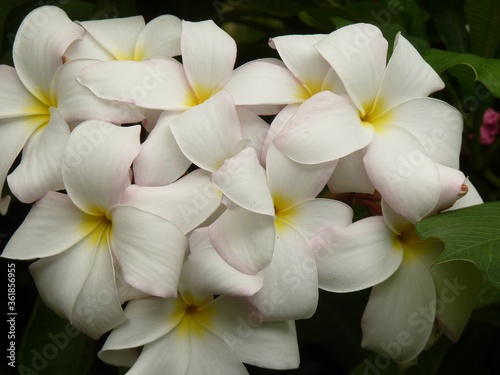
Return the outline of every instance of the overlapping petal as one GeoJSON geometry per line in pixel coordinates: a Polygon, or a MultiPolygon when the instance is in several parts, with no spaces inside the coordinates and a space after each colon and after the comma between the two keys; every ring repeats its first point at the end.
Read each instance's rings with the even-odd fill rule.
{"type": "Polygon", "coordinates": [[[140,151],[140,126],[124,127],[124,128],[102,121],[90,120],[81,124],[72,131],[63,156],[63,181],[69,195],[75,204],[84,212],[94,215],[102,215],[108,209],[120,201],[123,190],[130,184],[129,171],[133,160],[140,151]]]}
{"type": "Polygon", "coordinates": [[[83,35],[83,28],[72,22],[61,8],[54,6],[45,6],[34,9],[23,21],[17,32],[13,47],[13,56],[14,64],[20,79],[28,90],[43,103],[51,106],[51,99],[49,95],[53,76],[62,64],[62,56],[67,47],[75,40],[83,35]]]}
{"type": "Polygon", "coordinates": [[[14,195],[21,201],[25,203],[31,203],[40,198],[49,191],[55,191],[64,189],[64,185],[62,179],[62,159],[63,153],[69,138],[70,130],[68,125],[56,108],[50,107],[50,119],[48,124],[34,132],[28,140],[24,147],[20,164],[17,167],[7,178],[10,188],[14,195]]]}
{"type": "Polygon", "coordinates": [[[181,54],[180,46],[181,22],[179,18],[172,15],[164,15],[157,17],[147,23],[138,36],[135,46],[134,59],[136,60],[143,60],[155,58],[169,57],[176,56],[181,54]]]}
{"type": "Polygon", "coordinates": [[[333,193],[342,193],[351,192],[373,194],[375,189],[366,172],[363,161],[365,150],[361,149],[339,159],[331,177],[327,183],[329,190],[333,193]],[[356,174],[352,172],[356,170],[356,174]]]}
{"type": "Polygon", "coordinates": [[[338,159],[364,147],[368,145],[373,137],[373,130],[362,126],[358,113],[347,98],[328,91],[324,91],[315,95],[302,104],[288,121],[284,128],[274,139],[276,146],[285,154],[293,160],[300,163],[309,164],[321,163],[338,159]]]}
{"type": "Polygon", "coordinates": [[[128,206],[118,206],[111,211],[113,228],[112,226],[111,248],[114,256],[120,264],[125,281],[137,289],[151,295],[162,297],[175,297],[177,293],[177,286],[183,261],[187,248],[187,241],[184,235],[175,225],[156,215],[128,206]]]}

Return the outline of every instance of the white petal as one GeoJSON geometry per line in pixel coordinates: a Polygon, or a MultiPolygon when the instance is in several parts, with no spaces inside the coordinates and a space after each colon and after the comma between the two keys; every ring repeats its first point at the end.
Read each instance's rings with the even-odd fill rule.
{"type": "Polygon", "coordinates": [[[258,155],[261,155],[264,146],[264,142],[267,136],[270,127],[268,123],[251,111],[240,106],[237,110],[238,117],[241,124],[242,134],[242,138],[250,140],[251,144],[256,151],[258,155]]]}
{"type": "Polygon", "coordinates": [[[418,253],[413,253],[407,256],[405,247],[405,257],[399,269],[387,280],[373,288],[361,322],[363,335],[362,344],[364,348],[390,356],[395,362],[403,364],[414,360],[425,347],[433,327],[435,315],[435,289],[433,280],[431,276],[428,263],[421,260],[418,253]]]}
{"type": "Polygon", "coordinates": [[[386,126],[381,134],[377,134],[367,149],[364,159],[365,168],[373,184],[391,207],[411,221],[416,222],[433,210],[439,199],[441,187],[439,173],[436,165],[427,155],[425,150],[411,134],[403,129],[393,126],[386,126]]]}
{"type": "Polygon", "coordinates": [[[207,21],[195,22],[182,21],[181,44],[182,58],[187,78],[200,103],[211,97],[226,77],[232,72],[236,57],[236,43],[227,33],[220,28],[211,20],[205,20],[207,21]]]}
{"type": "Polygon", "coordinates": [[[135,60],[144,60],[154,58],[171,57],[176,56],[181,54],[180,46],[181,22],[178,17],[171,15],[162,15],[148,22],[139,34],[135,48],[135,60]]]}
{"type": "Polygon", "coordinates": [[[32,134],[41,126],[42,126],[48,122],[48,116],[36,116],[33,118],[25,117],[21,117],[10,119],[0,119],[0,139],[4,140],[0,149],[0,198],[5,181],[7,175],[16,158],[32,134]]]}
{"type": "Polygon", "coordinates": [[[301,81],[303,85],[307,88],[311,95],[315,94],[322,91],[322,85],[326,75],[330,67],[329,63],[325,60],[314,46],[317,43],[327,35],[316,34],[314,35],[288,35],[272,38],[270,41],[271,46],[276,48],[281,58],[297,79],[301,81]]]}
{"type": "Polygon", "coordinates": [[[145,211],[155,214],[173,223],[184,233],[188,233],[202,223],[217,210],[221,201],[221,192],[210,181],[209,175],[204,171],[200,170],[196,170],[175,182],[169,185],[158,187],[143,187],[132,185],[125,190],[121,204],[133,206],[145,211]]]}
{"type": "Polygon", "coordinates": [[[222,296],[214,300],[210,305],[222,314],[214,314],[211,330],[226,342],[229,347],[234,351],[243,362],[264,368],[277,369],[290,369],[299,367],[299,354],[296,335],[295,325],[294,321],[266,322],[261,322],[249,309],[245,301],[241,299],[222,296]]]}
{"type": "MultiPolygon", "coordinates": [[[[80,59],[89,59],[101,61],[110,61],[115,60],[114,56],[110,54],[107,50],[86,31],[81,38],[76,40],[68,47],[64,53],[64,58],[70,61],[80,59]]],[[[76,22],[78,24],[82,24],[77,21],[76,22]]]]}
{"type": "Polygon", "coordinates": [[[467,323],[475,304],[476,299],[483,281],[483,278],[475,265],[472,262],[459,260],[442,263],[435,265],[431,268],[431,272],[436,288],[437,293],[436,310],[436,315],[441,329],[452,342],[458,341],[467,323]]]}
{"type": "Polygon", "coordinates": [[[257,273],[253,275],[249,275],[239,271],[229,265],[219,254],[212,245],[207,228],[199,228],[192,233],[190,237],[190,246],[191,254],[187,263],[183,266],[190,265],[190,271],[194,273],[198,282],[207,293],[222,295],[247,296],[252,295],[258,291],[263,285],[263,278],[261,273],[257,273]]]}
{"type": "Polygon", "coordinates": [[[65,194],[49,192],[42,198],[36,202],[22,224],[11,238],[3,252],[2,256],[17,259],[31,259],[50,256],[57,254],[73,246],[80,241],[98,226],[99,222],[91,219],[84,213],[77,208],[65,194]]]}
{"type": "Polygon", "coordinates": [[[218,187],[229,199],[237,205],[245,209],[256,213],[274,216],[273,201],[268,186],[264,169],[259,163],[256,151],[253,147],[247,147],[240,152],[235,156],[224,161],[223,165],[211,175],[211,179],[214,185],[218,187]]]}
{"type": "Polygon", "coordinates": [[[463,120],[462,116],[458,110],[443,101],[431,98],[417,98],[403,102],[390,110],[388,115],[390,123],[401,127],[410,132],[422,145],[433,160],[449,167],[458,169],[461,144],[462,140],[463,120]]]}
{"type": "Polygon", "coordinates": [[[20,80],[15,69],[7,65],[0,65],[0,78],[2,82],[2,86],[0,88],[0,119],[8,118],[12,118],[20,116],[37,115],[48,115],[48,109],[47,105],[41,102],[28,91],[20,80]]]}
{"type": "Polygon", "coordinates": [[[117,291],[112,256],[109,250],[107,239],[102,239],[95,251],[95,255],[92,267],[75,302],[72,314],[71,321],[74,326],[92,338],[96,339],[105,333],[118,325],[126,319],[123,313],[117,291]]]}
{"type": "Polygon", "coordinates": [[[194,100],[193,94],[186,78],[182,65],[174,59],[153,59],[144,61],[121,61],[99,62],[89,66],[76,75],[78,82],[87,87],[98,97],[109,100],[116,100],[133,104],[145,108],[167,110],[184,110],[197,104],[194,100]]]}
{"type": "Polygon", "coordinates": [[[331,199],[318,198],[303,202],[291,208],[289,214],[285,214],[284,217],[277,216],[282,220],[293,227],[308,241],[321,230],[332,225],[339,227],[346,227],[352,223],[353,212],[351,207],[342,202],[331,199]]]}
{"type": "Polygon", "coordinates": [[[335,94],[329,91],[322,91],[303,103],[288,121],[283,130],[273,139],[276,146],[287,156],[299,163],[308,164],[322,163],[338,159],[364,147],[370,142],[373,136],[373,130],[363,126],[356,110],[346,97],[335,94]]]}
{"type": "Polygon", "coordinates": [[[178,307],[176,300],[171,298],[166,299],[160,298],[150,297],[129,302],[124,312],[127,318],[123,323],[114,329],[108,337],[99,355],[100,358],[106,361],[106,357],[109,351],[138,347],[155,341],[170,332],[180,321],[183,315],[179,314],[178,307]]]}
{"type": "Polygon", "coordinates": [[[129,171],[133,160],[140,151],[140,126],[124,127],[119,127],[109,123],[89,120],[83,123],[73,130],[71,134],[63,156],[63,181],[69,196],[78,207],[89,214],[99,215],[120,201],[124,189],[129,183],[129,171]]]}
{"type": "Polygon", "coordinates": [[[351,192],[372,194],[375,189],[367,174],[363,161],[365,150],[361,149],[339,159],[331,177],[327,183],[329,190],[333,193],[342,193],[351,192]]]}
{"type": "Polygon", "coordinates": [[[457,200],[453,205],[453,206],[446,210],[445,211],[455,210],[460,208],[467,207],[483,203],[483,200],[475,187],[469,179],[467,178],[464,183],[468,189],[466,195],[457,200]]]}
{"type": "MultiPolygon", "coordinates": [[[[436,91],[443,89],[445,85],[439,76],[434,70],[422,57],[407,39],[406,40],[399,32],[395,39],[393,52],[387,66],[380,85],[377,102],[380,100],[383,107],[387,109],[391,108],[397,104],[412,98],[425,97],[436,91]]],[[[427,112],[421,112],[423,115],[427,112]]]]}
{"type": "Polygon", "coordinates": [[[46,126],[38,130],[30,137],[23,150],[21,163],[8,177],[9,186],[13,194],[21,201],[25,203],[31,203],[40,198],[48,191],[55,191],[64,189],[64,185],[62,179],[62,155],[68,141],[70,130],[66,122],[56,108],[50,107],[50,121],[46,126]]]}
{"type": "Polygon", "coordinates": [[[172,119],[176,118],[179,114],[175,112],[164,111],[146,140],[141,146],[141,151],[134,161],[134,175],[135,183],[142,186],[162,186],[172,183],[185,173],[191,164],[191,161],[185,157],[174,138],[170,127],[172,119]]]}
{"type": "Polygon", "coordinates": [[[237,142],[242,139],[241,127],[233,101],[230,95],[226,92],[222,91],[209,99],[204,103],[191,109],[172,121],[171,130],[179,146],[183,152],[193,163],[206,170],[212,172],[219,168],[226,159],[234,155],[237,142]]]}
{"type": "Polygon", "coordinates": [[[317,263],[319,283],[320,288],[334,292],[350,292],[364,289],[380,283],[392,275],[399,267],[403,258],[403,248],[396,236],[386,225],[381,215],[360,220],[345,228],[334,226],[326,228],[320,232],[310,241],[317,263]]]}
{"type": "Polygon", "coordinates": [[[225,84],[224,89],[230,92],[234,99],[236,105],[250,106],[275,105],[284,105],[294,103],[300,103],[311,96],[309,93],[285,66],[279,60],[271,59],[264,59],[249,62],[236,69],[225,84]]]}
{"type": "Polygon", "coordinates": [[[139,34],[144,27],[145,23],[142,16],[133,16],[135,17],[115,18],[100,20],[85,21],[80,23],[91,36],[107,51],[117,60],[134,60],[135,45],[139,34]]]}
{"type": "Polygon", "coordinates": [[[41,101],[50,106],[51,102],[49,96],[52,79],[58,68],[63,64],[62,57],[65,50],[72,42],[83,35],[83,28],[72,22],[63,10],[54,6],[42,6],[34,10],[24,18],[17,32],[13,48],[13,55],[14,65],[21,80],[29,91],[41,101]]]}
{"type": "Polygon", "coordinates": [[[178,281],[187,246],[187,240],[181,231],[168,221],[156,215],[145,212],[133,207],[119,206],[112,209],[112,226],[111,249],[121,267],[126,282],[139,290],[152,295],[162,297],[176,296],[178,281]]]}
{"type": "Polygon", "coordinates": [[[264,287],[253,296],[248,297],[249,304],[259,312],[264,321],[272,321],[305,319],[311,317],[316,310],[318,299],[318,280],[316,262],[307,242],[294,228],[288,226],[281,229],[277,239],[271,264],[264,269],[264,287]]]}
{"type": "Polygon", "coordinates": [[[273,255],[275,240],[274,218],[270,216],[257,214],[243,209],[235,211],[227,210],[213,223],[209,227],[210,238],[213,245],[224,260],[238,271],[249,274],[254,274],[261,270],[269,264],[273,255]]]}
{"type": "Polygon", "coordinates": [[[315,46],[336,72],[342,81],[349,96],[364,116],[366,110],[369,110],[376,96],[380,82],[386,66],[387,42],[378,28],[369,24],[354,24],[338,29],[323,39],[315,46]]]}
{"type": "Polygon", "coordinates": [[[281,209],[290,207],[302,202],[315,198],[324,188],[335,167],[336,162],[329,162],[318,164],[309,165],[296,163],[286,156],[272,144],[268,150],[266,164],[267,177],[269,188],[274,200],[274,205],[281,209]]]}
{"type": "Polygon", "coordinates": [[[450,168],[439,164],[437,164],[438,169],[440,177],[441,187],[441,193],[438,201],[436,206],[433,211],[437,213],[438,212],[448,208],[452,207],[457,200],[460,195],[463,186],[466,182],[466,178],[464,174],[457,169],[450,168]]]}
{"type": "Polygon", "coordinates": [[[90,65],[94,64],[95,60],[75,60],[65,64],[58,71],[55,78],[56,83],[54,89],[57,98],[59,110],[67,122],[74,121],[83,121],[91,119],[97,119],[118,124],[138,122],[144,120],[144,115],[141,109],[131,104],[117,101],[111,101],[98,98],[91,91],[79,84],[75,77],[78,72],[90,65]]]}

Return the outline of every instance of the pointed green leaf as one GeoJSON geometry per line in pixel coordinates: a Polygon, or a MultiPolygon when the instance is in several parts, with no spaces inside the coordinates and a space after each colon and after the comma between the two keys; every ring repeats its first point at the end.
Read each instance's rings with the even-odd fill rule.
{"type": "Polygon", "coordinates": [[[500,41],[500,2],[497,0],[466,0],[464,9],[467,21],[470,29],[472,49],[473,53],[477,54],[483,57],[493,57],[497,53],[500,41]]]}
{"type": "Polygon", "coordinates": [[[446,246],[445,250],[436,261],[438,263],[458,259],[472,261],[479,269],[487,281],[497,288],[500,288],[500,201],[487,203],[431,216],[417,223],[416,230],[419,236],[424,239],[437,238],[444,242],[446,246]]]}
{"type": "Polygon", "coordinates": [[[500,98],[500,59],[485,58],[472,54],[465,54],[449,52],[435,49],[429,49],[423,53],[424,59],[440,74],[447,69],[456,65],[464,65],[472,69],[475,75],[475,80],[481,82],[495,97],[500,98]]]}
{"type": "Polygon", "coordinates": [[[444,0],[440,1],[434,1],[429,4],[431,6],[434,25],[446,46],[446,49],[452,52],[466,53],[470,52],[470,45],[469,34],[466,29],[466,21],[463,8],[464,0],[444,0]]]}
{"type": "Polygon", "coordinates": [[[96,356],[94,340],[77,331],[70,323],[56,315],[38,299],[33,309],[32,314],[24,335],[20,350],[18,371],[22,374],[38,373],[56,375],[87,375],[96,356]]]}

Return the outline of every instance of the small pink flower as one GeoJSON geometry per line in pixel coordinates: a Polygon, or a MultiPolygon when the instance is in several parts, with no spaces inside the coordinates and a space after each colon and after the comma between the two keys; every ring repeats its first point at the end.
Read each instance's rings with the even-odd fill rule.
{"type": "Polygon", "coordinates": [[[483,116],[483,120],[480,131],[480,136],[481,136],[480,140],[481,144],[488,145],[493,143],[496,136],[500,131],[499,125],[500,113],[489,107],[485,112],[483,116]]]}

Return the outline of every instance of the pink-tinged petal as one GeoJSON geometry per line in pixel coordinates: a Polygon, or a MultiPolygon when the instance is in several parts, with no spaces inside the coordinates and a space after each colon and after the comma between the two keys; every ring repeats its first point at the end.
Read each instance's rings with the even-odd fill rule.
{"type": "Polygon", "coordinates": [[[222,192],[226,196],[235,204],[245,209],[259,214],[274,215],[273,200],[269,191],[264,168],[259,163],[256,151],[253,147],[247,147],[241,151],[235,156],[224,161],[223,165],[216,171],[211,174],[211,180],[222,192]]]}
{"type": "Polygon", "coordinates": [[[44,127],[39,129],[30,137],[23,150],[21,162],[15,170],[8,176],[7,180],[12,193],[22,202],[27,203],[31,203],[40,198],[49,191],[55,191],[64,189],[64,185],[62,179],[62,155],[68,141],[70,130],[67,123],[61,116],[57,109],[50,107],[50,122],[44,127]]]}
{"type": "Polygon", "coordinates": [[[140,107],[152,109],[169,110],[184,110],[196,104],[190,87],[186,78],[182,65],[174,59],[153,59],[144,61],[119,61],[99,62],[89,66],[76,75],[78,82],[88,88],[99,98],[135,104],[140,107]]]}
{"type": "Polygon", "coordinates": [[[85,87],[79,84],[75,77],[78,72],[90,65],[94,64],[95,60],[75,60],[67,63],[57,72],[53,88],[58,100],[58,109],[67,121],[83,121],[91,119],[97,119],[118,124],[125,123],[133,123],[141,121],[145,118],[142,110],[134,105],[117,101],[111,101],[98,98],[89,90],[85,87]]]}
{"type": "Polygon", "coordinates": [[[0,198],[5,181],[7,175],[16,158],[32,134],[41,126],[45,125],[49,120],[48,116],[36,116],[32,117],[21,117],[9,119],[0,119],[0,139],[5,140],[0,149],[0,198]]]}
{"type": "Polygon", "coordinates": [[[119,202],[124,189],[130,184],[129,175],[130,167],[133,160],[140,151],[140,126],[120,127],[102,121],[90,120],[79,125],[72,131],[63,156],[63,181],[69,196],[78,207],[89,214],[100,215],[119,202]]]}
{"type": "Polygon", "coordinates": [[[455,202],[452,207],[443,211],[448,211],[455,210],[460,208],[467,207],[483,203],[483,200],[475,187],[469,179],[467,178],[464,183],[467,187],[467,191],[466,195],[462,197],[455,202]]]}
{"type": "Polygon", "coordinates": [[[449,167],[458,169],[460,150],[462,141],[463,119],[459,111],[445,102],[431,98],[417,98],[402,102],[390,110],[386,116],[389,120],[390,124],[399,126],[410,132],[422,145],[433,160],[449,167]]]}
{"type": "MultiPolygon", "coordinates": [[[[114,56],[112,55],[91,36],[88,32],[84,32],[83,36],[81,38],[76,40],[68,47],[64,53],[64,58],[70,61],[78,59],[89,59],[101,61],[111,61],[115,60],[114,56]]],[[[76,21],[77,24],[81,24],[80,23],[76,21]]]]}
{"type": "Polygon", "coordinates": [[[377,134],[367,149],[364,158],[365,167],[369,177],[375,187],[392,208],[412,222],[416,222],[431,212],[438,202],[441,192],[441,186],[439,172],[435,163],[430,159],[425,150],[415,138],[408,132],[401,128],[393,126],[386,126],[381,134],[377,134]]]}
{"type": "Polygon", "coordinates": [[[270,126],[264,142],[262,150],[260,156],[261,161],[261,165],[266,166],[266,161],[268,150],[274,139],[276,135],[280,133],[290,118],[295,112],[300,105],[301,104],[290,104],[283,108],[274,118],[270,126]]]}
{"type": "MultiPolygon", "coordinates": [[[[249,62],[239,67],[233,72],[224,86],[224,89],[230,92],[234,99],[236,105],[250,106],[248,107],[267,105],[284,105],[294,103],[300,103],[310,97],[310,93],[307,90],[293,75],[284,65],[281,61],[274,59],[263,59],[249,62]]],[[[259,115],[265,113],[255,112],[259,115]]]]}
{"type": "Polygon", "coordinates": [[[202,170],[196,170],[183,177],[177,181],[169,185],[158,187],[144,187],[133,185],[129,186],[124,192],[121,204],[133,206],[145,211],[155,214],[173,223],[185,234],[196,228],[214,213],[220,205],[221,199],[221,192],[212,184],[208,173],[202,170]]]}
{"type": "Polygon", "coordinates": [[[363,161],[365,150],[361,149],[339,159],[331,177],[327,183],[329,190],[333,193],[348,193],[352,192],[357,193],[365,193],[370,194],[374,193],[375,188],[369,178],[364,166],[363,161]]]}
{"type": "Polygon", "coordinates": [[[171,130],[179,146],[188,159],[201,168],[206,170],[212,172],[219,168],[226,159],[232,156],[237,152],[236,145],[242,138],[241,125],[231,96],[225,91],[222,91],[209,99],[204,103],[191,109],[172,121],[171,130]]]}
{"type": "Polygon", "coordinates": [[[272,38],[270,41],[270,45],[277,50],[281,58],[287,67],[302,84],[303,84],[312,96],[321,91],[324,79],[330,67],[329,63],[325,60],[314,46],[327,35],[317,34],[314,35],[288,35],[272,38]]]}
{"type": "Polygon", "coordinates": [[[178,282],[182,265],[187,248],[187,241],[185,235],[170,222],[158,216],[133,207],[117,206],[111,211],[112,219],[112,226],[111,247],[113,254],[121,267],[124,278],[127,283],[139,290],[154,296],[158,296],[163,298],[176,296],[178,282]]]}
{"type": "Polygon", "coordinates": [[[183,315],[178,313],[178,307],[174,299],[167,299],[152,297],[129,301],[124,312],[127,318],[127,320],[113,330],[108,337],[99,355],[102,360],[108,362],[106,359],[111,351],[137,347],[154,342],[171,331],[180,321],[183,315]]]}
{"type": "Polygon", "coordinates": [[[439,172],[441,184],[441,193],[437,204],[433,211],[438,212],[448,208],[452,207],[459,197],[463,186],[466,182],[466,178],[464,174],[457,169],[450,168],[439,164],[437,166],[439,172]]]}
{"type": "Polygon", "coordinates": [[[224,79],[232,72],[236,57],[236,43],[227,33],[220,28],[211,20],[205,20],[207,21],[195,22],[182,21],[181,45],[182,59],[186,73],[187,78],[192,88],[200,103],[211,97],[220,86],[224,79]]]}
{"type": "Polygon", "coordinates": [[[175,330],[157,340],[145,345],[139,357],[132,367],[127,373],[127,375],[162,374],[162,373],[179,374],[187,374],[187,369],[191,360],[191,349],[189,340],[189,336],[180,336],[175,330]]]}
{"type": "Polygon", "coordinates": [[[179,18],[172,15],[162,15],[148,22],[139,35],[135,47],[134,60],[143,60],[155,58],[169,57],[176,56],[181,54],[180,45],[181,25],[181,21],[179,18]]]}
{"type": "Polygon", "coordinates": [[[403,248],[396,236],[386,225],[382,216],[375,216],[360,220],[345,228],[334,226],[326,228],[317,234],[310,242],[317,263],[319,283],[320,288],[334,292],[350,292],[365,289],[380,283],[390,277],[399,267],[403,258],[403,248]]]}
{"type": "Polygon", "coordinates": [[[208,228],[199,228],[192,233],[190,237],[190,248],[191,254],[184,267],[189,266],[189,273],[196,275],[196,279],[205,292],[220,295],[247,296],[255,294],[263,285],[263,277],[261,273],[250,275],[239,271],[229,265],[220,255],[213,246],[210,240],[209,232],[208,228]]]}
{"type": "Polygon", "coordinates": [[[376,106],[381,110],[391,108],[400,103],[409,99],[420,97],[426,97],[436,91],[443,89],[445,85],[443,81],[430,65],[426,62],[408,40],[407,40],[399,32],[395,39],[393,52],[387,66],[380,85],[376,106]]]}
{"type": "Polygon", "coordinates": [[[166,111],[163,112],[158,121],[146,140],[141,146],[141,151],[134,161],[134,177],[136,185],[147,186],[161,186],[170,184],[184,174],[191,164],[190,160],[184,156],[175,139],[170,128],[172,120],[180,115],[176,112],[173,113],[166,111]]]}
{"type": "Polygon", "coordinates": [[[359,23],[340,28],[324,38],[315,46],[336,72],[342,81],[347,92],[363,117],[370,108],[376,96],[386,65],[386,59],[388,44],[381,32],[376,26],[359,23]]]}
{"type": "Polygon", "coordinates": [[[83,35],[83,28],[72,22],[63,10],[54,6],[42,6],[32,11],[22,22],[17,32],[13,48],[13,61],[20,79],[29,91],[43,103],[51,105],[50,91],[52,79],[58,68],[63,64],[62,57],[65,50],[72,42],[83,35]]]}
{"type": "Polygon", "coordinates": [[[0,119],[12,118],[21,116],[40,115],[48,115],[48,109],[47,105],[41,102],[28,91],[20,80],[15,69],[7,65],[0,65],[0,80],[2,81],[2,85],[0,88],[0,119]]]}
{"type": "Polygon", "coordinates": [[[16,259],[32,259],[42,257],[46,257],[58,254],[65,250],[70,248],[80,241],[91,232],[99,225],[99,221],[93,219],[80,210],[73,204],[68,196],[60,193],[49,192],[37,202],[36,202],[22,224],[14,234],[6,246],[1,256],[16,259]]]}
{"type": "Polygon", "coordinates": [[[134,60],[135,45],[138,37],[145,24],[144,20],[142,16],[133,16],[135,17],[117,18],[87,21],[80,23],[91,36],[108,52],[117,60],[134,60]]]}
{"type": "Polygon", "coordinates": [[[474,306],[483,281],[481,274],[475,265],[471,262],[458,260],[434,265],[431,269],[431,273],[437,290],[436,315],[440,328],[453,343],[458,341],[468,321],[474,306]]]}
{"type": "Polygon", "coordinates": [[[363,334],[362,346],[369,350],[386,354],[399,364],[404,364],[413,361],[425,347],[432,331],[435,317],[435,309],[436,295],[434,283],[430,272],[427,254],[420,254],[416,251],[410,251],[405,247],[405,254],[404,259],[399,268],[389,279],[373,287],[361,324],[363,334]]]}
{"type": "Polygon", "coordinates": [[[352,223],[353,211],[351,207],[342,202],[330,199],[317,198],[312,200],[303,202],[293,207],[289,210],[290,214],[279,218],[295,228],[305,239],[309,241],[321,230],[332,225],[338,227],[346,227],[352,223]]]}
{"type": "Polygon", "coordinates": [[[316,164],[338,159],[366,146],[373,139],[373,130],[362,125],[357,111],[347,97],[338,95],[328,91],[323,91],[313,96],[301,105],[287,123],[282,131],[274,138],[274,142],[279,149],[294,161],[305,164],[316,164]]]}
{"type": "Polygon", "coordinates": [[[237,270],[247,274],[254,274],[258,272],[268,265],[272,259],[275,242],[275,237],[274,218],[270,216],[257,214],[243,209],[235,211],[227,210],[213,223],[209,227],[209,232],[211,241],[214,247],[225,261],[237,270]]]}
{"type": "Polygon", "coordinates": [[[191,357],[186,375],[205,374],[236,375],[247,375],[248,372],[241,360],[233,350],[220,338],[208,330],[203,332],[201,337],[193,334],[190,335],[190,341],[191,357]]]}
{"type": "MultiPolygon", "coordinates": [[[[105,333],[125,321],[126,317],[123,313],[117,291],[112,255],[108,245],[108,239],[103,237],[94,251],[95,255],[91,269],[79,293],[75,303],[70,321],[78,329],[92,338],[97,339],[105,333]]],[[[107,236],[104,232],[103,236],[107,236]]]]}
{"type": "Polygon", "coordinates": [[[307,242],[297,230],[283,223],[286,228],[281,228],[277,237],[272,262],[263,270],[264,278],[264,287],[253,296],[247,298],[250,304],[263,321],[275,321],[305,319],[311,317],[315,312],[318,301],[318,278],[316,264],[313,254],[307,242]]]}
{"type": "Polygon", "coordinates": [[[238,356],[243,362],[256,366],[273,369],[290,369],[299,367],[299,355],[295,325],[294,321],[260,322],[258,318],[254,316],[243,299],[223,296],[213,300],[210,306],[224,314],[214,314],[210,330],[223,339],[226,343],[238,356]]]}
{"type": "Polygon", "coordinates": [[[299,203],[315,198],[324,188],[335,167],[336,162],[329,162],[309,165],[296,163],[286,156],[272,144],[268,150],[266,164],[266,170],[269,189],[273,197],[275,206],[279,209],[289,208],[299,203]]]}
{"type": "Polygon", "coordinates": [[[264,146],[264,142],[267,136],[268,132],[270,128],[269,124],[260,117],[251,111],[240,106],[237,110],[238,117],[241,123],[242,137],[245,139],[250,140],[250,143],[257,152],[257,155],[261,155],[264,146]]]}

